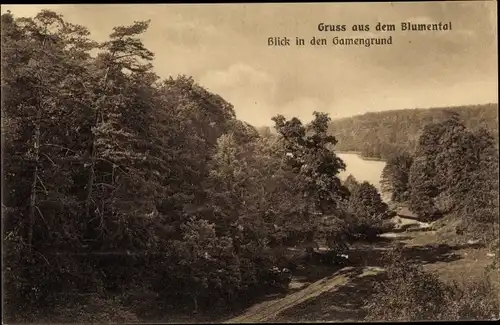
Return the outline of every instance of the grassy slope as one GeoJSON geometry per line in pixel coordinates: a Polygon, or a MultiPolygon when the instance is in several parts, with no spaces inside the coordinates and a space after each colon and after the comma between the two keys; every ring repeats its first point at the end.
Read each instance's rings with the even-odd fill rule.
{"type": "MultiPolygon", "coordinates": [[[[370,301],[370,297],[373,292],[373,285],[377,282],[385,280],[383,272],[362,277],[353,277],[345,285],[303,302],[283,312],[273,319],[273,322],[299,322],[304,321],[309,322],[350,321],[362,321],[365,315],[364,307],[370,301]]],[[[429,271],[436,271],[444,282],[454,280],[468,282],[472,279],[482,279],[485,267],[491,264],[494,258],[487,255],[489,249],[483,248],[464,248],[452,247],[448,249],[441,249],[429,245],[439,242],[435,231],[411,232],[403,237],[402,241],[405,245],[405,255],[410,258],[416,263],[423,264],[425,269],[429,271]]],[[[380,254],[368,250],[363,255],[369,265],[383,267],[384,262],[380,258],[380,254]]],[[[500,289],[500,281],[498,275],[494,280],[495,285],[500,289]]]]}

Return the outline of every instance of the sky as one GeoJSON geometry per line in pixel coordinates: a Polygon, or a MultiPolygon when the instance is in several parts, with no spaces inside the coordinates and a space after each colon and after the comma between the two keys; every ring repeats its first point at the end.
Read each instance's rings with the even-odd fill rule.
{"type": "Polygon", "coordinates": [[[42,9],[54,10],[70,22],[87,26],[94,40],[105,41],[114,26],[129,25],[138,20],[151,20],[150,29],[143,35],[143,42],[155,55],[154,69],[161,77],[189,75],[209,90],[219,94],[233,105],[238,118],[256,126],[271,125],[271,118],[277,114],[309,121],[314,111],[328,112],[333,119],[371,112],[397,109],[437,107],[498,102],[498,89],[497,10],[495,1],[384,3],[232,4],[181,4],[19,5],[2,5],[2,13],[9,9],[16,16],[33,16],[42,9]],[[313,46],[271,47],[267,45],[268,37],[303,37],[307,43],[312,36],[330,39],[334,37],[389,37],[393,38],[392,45],[366,47],[362,46],[313,46]],[[452,31],[405,32],[399,30],[400,23],[406,21],[417,23],[452,22],[452,31]],[[347,24],[347,32],[322,32],[317,29],[320,24],[347,24]],[[388,33],[373,31],[376,22],[396,25],[398,30],[388,33]],[[349,27],[354,24],[371,24],[371,32],[352,32],[349,27]]]}

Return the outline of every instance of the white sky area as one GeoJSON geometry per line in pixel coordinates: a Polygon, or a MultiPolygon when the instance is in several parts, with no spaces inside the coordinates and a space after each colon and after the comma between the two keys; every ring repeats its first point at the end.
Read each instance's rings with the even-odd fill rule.
{"type": "Polygon", "coordinates": [[[497,6],[495,1],[383,3],[285,4],[222,4],[172,5],[162,4],[94,5],[2,5],[2,13],[9,9],[16,16],[33,16],[43,8],[57,11],[68,21],[87,26],[94,40],[105,40],[114,26],[129,25],[136,20],[151,20],[150,28],[143,36],[144,44],[155,53],[155,70],[161,77],[189,75],[206,88],[219,94],[234,105],[237,117],[256,126],[270,125],[272,116],[282,114],[287,117],[296,116],[308,122],[314,111],[328,112],[333,119],[377,111],[411,108],[422,108],[498,102],[497,85],[497,6]],[[362,46],[290,47],[268,47],[266,38],[274,36],[303,37],[308,41],[312,36],[328,38],[364,35],[359,32],[320,32],[317,27],[319,23],[334,24],[361,24],[392,23],[399,27],[404,20],[416,23],[452,22],[452,31],[406,32],[398,31],[387,33],[372,31],[364,36],[393,36],[393,45],[367,47],[362,46]]]}

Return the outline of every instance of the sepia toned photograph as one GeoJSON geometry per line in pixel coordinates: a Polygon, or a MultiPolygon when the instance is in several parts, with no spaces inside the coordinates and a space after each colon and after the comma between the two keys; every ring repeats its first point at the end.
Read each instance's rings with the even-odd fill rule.
{"type": "Polygon", "coordinates": [[[498,55],[497,1],[423,1],[411,2],[141,4],[1,5],[2,285],[2,321],[6,324],[107,324],[380,322],[495,320],[500,318],[498,55]]]}

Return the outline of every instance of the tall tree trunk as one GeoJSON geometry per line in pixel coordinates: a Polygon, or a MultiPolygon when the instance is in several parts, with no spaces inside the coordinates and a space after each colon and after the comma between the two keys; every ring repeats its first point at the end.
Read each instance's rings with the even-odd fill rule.
{"type": "Polygon", "coordinates": [[[35,221],[35,217],[36,197],[36,191],[38,176],[39,166],[39,158],[40,138],[40,134],[41,112],[42,108],[38,105],[35,128],[35,139],[34,148],[35,164],[33,174],[33,179],[31,187],[31,191],[29,209],[29,218],[28,241],[28,248],[31,253],[32,240],[33,236],[33,230],[35,221]]]}
{"type": "MultiPolygon", "coordinates": [[[[87,193],[85,203],[85,207],[86,221],[88,221],[90,217],[90,212],[92,197],[93,188],[95,177],[96,150],[96,137],[92,132],[92,139],[90,151],[90,159],[91,159],[89,175],[87,185],[87,193]]],[[[106,97],[106,93],[105,92],[101,98],[101,100],[97,104],[94,121],[94,127],[98,127],[99,115],[101,106],[104,101],[106,97]]],[[[103,86],[104,92],[106,91],[106,84],[109,71],[110,68],[108,67],[105,74],[103,81],[103,86]]]]}
{"type": "MultiPolygon", "coordinates": [[[[33,230],[35,222],[35,218],[36,198],[37,200],[36,192],[37,182],[39,177],[40,135],[40,127],[42,116],[42,100],[40,99],[37,104],[37,110],[35,122],[34,149],[34,156],[35,164],[33,174],[33,179],[31,187],[30,199],[29,206],[29,211],[28,215],[29,217],[28,240],[28,249],[31,253],[32,246],[33,234],[33,230]]],[[[42,42],[42,54],[45,47],[47,27],[46,26],[44,34],[44,38],[42,42]]]]}
{"type": "Polygon", "coordinates": [[[194,314],[198,313],[198,298],[196,294],[195,294],[192,296],[194,308],[193,313],[196,313],[194,314]]]}

